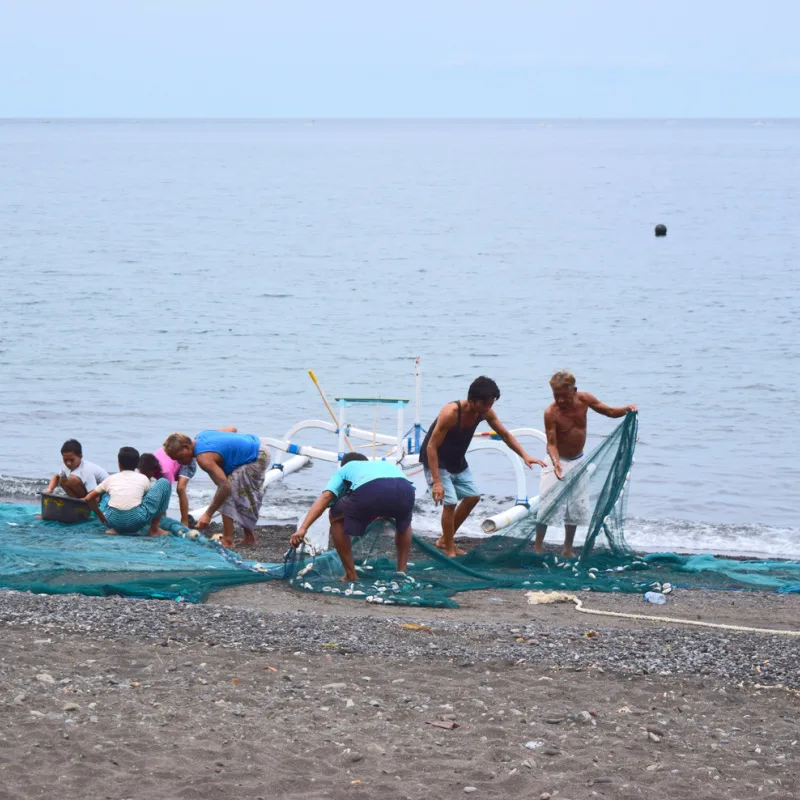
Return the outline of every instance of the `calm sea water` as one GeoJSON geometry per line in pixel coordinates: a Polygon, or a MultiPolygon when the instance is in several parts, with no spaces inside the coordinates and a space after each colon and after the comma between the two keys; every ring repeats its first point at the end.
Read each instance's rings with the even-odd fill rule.
{"type": "MultiPolygon", "coordinates": [[[[59,446],[66,437],[79,437],[89,458],[111,467],[122,443],[152,451],[169,432],[232,424],[263,435],[282,435],[296,420],[326,415],[306,370],[314,368],[328,394],[413,395],[413,356],[422,356],[424,424],[446,400],[463,397],[472,378],[487,373],[501,385],[498,415],[508,426],[540,426],[553,370],[572,368],[580,385],[610,404],[638,403],[641,433],[629,505],[629,539],[641,547],[800,555],[800,228],[797,224],[800,177],[800,121],[652,122],[52,122],[0,122],[0,495],[30,496],[59,464],[59,446]],[[670,228],[665,240],[652,235],[659,221],[670,228]]],[[[295,521],[331,469],[319,464],[268,493],[267,519],[295,521]]],[[[500,457],[476,456],[471,463],[488,492],[484,510],[498,510],[515,489],[500,457]]],[[[611,430],[615,422],[591,416],[592,441],[611,430]]],[[[418,524],[433,531],[436,515],[426,509],[418,524]]],[[[208,483],[193,483],[198,502],[208,494],[208,483]]],[[[370,429],[375,420],[368,409],[359,421],[370,429]]],[[[387,414],[378,426],[393,433],[394,423],[387,414]]]]}

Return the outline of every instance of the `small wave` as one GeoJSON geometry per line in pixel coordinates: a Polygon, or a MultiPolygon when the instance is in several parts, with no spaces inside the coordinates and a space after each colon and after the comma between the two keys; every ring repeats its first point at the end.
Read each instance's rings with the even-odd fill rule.
{"type": "Polygon", "coordinates": [[[38,496],[47,487],[48,479],[36,479],[8,476],[0,474],[0,498],[17,499],[26,499],[38,496]]]}

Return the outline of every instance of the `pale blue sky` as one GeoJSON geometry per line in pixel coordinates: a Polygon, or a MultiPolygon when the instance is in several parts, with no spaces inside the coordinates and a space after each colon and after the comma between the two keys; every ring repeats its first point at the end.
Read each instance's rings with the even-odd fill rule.
{"type": "Polygon", "coordinates": [[[800,116],[800,0],[673,0],[650,3],[646,0],[395,0],[283,0],[0,0],[0,116],[471,117],[632,117],[800,116]]]}

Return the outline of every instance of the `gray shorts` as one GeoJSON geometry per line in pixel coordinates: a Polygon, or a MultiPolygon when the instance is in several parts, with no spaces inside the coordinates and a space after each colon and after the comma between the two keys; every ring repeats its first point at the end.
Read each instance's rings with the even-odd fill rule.
{"type": "MultiPolygon", "coordinates": [[[[479,497],[481,493],[478,489],[469,468],[457,473],[452,473],[440,468],[439,472],[444,491],[444,506],[457,505],[458,501],[467,497],[479,497]]],[[[429,469],[425,468],[424,473],[428,486],[432,488],[433,479],[429,469]]]]}

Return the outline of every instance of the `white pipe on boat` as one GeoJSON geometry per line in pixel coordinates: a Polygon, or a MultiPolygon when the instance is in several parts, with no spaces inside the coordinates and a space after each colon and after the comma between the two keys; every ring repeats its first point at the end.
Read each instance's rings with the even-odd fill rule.
{"type": "MultiPolygon", "coordinates": [[[[505,511],[499,513],[483,521],[481,526],[483,531],[488,534],[494,533],[529,515],[532,509],[536,507],[540,499],[538,495],[529,501],[528,505],[518,503],[505,511]]],[[[586,471],[589,476],[593,476],[597,468],[595,463],[586,466],[586,471]]]]}
{"type": "Polygon", "coordinates": [[[529,515],[532,508],[538,500],[538,496],[529,503],[531,505],[517,504],[502,512],[484,520],[481,525],[483,531],[488,534],[492,534],[511,525],[521,519],[529,515]]]}
{"type": "Polygon", "coordinates": [[[546,434],[538,429],[530,428],[521,428],[510,431],[516,438],[523,436],[530,436],[535,438],[546,444],[547,439],[546,434]]]}
{"type": "Polygon", "coordinates": [[[271,484],[280,481],[287,475],[295,472],[307,465],[311,461],[310,457],[303,455],[295,455],[290,458],[279,466],[276,464],[267,471],[263,484],[265,488],[271,484]]]}
{"type": "MultiPolygon", "coordinates": [[[[336,425],[331,422],[316,419],[312,419],[299,422],[287,431],[283,438],[285,440],[292,441],[298,432],[307,428],[320,429],[330,432],[335,433],[337,429],[336,425]]],[[[276,448],[272,448],[271,457],[272,464],[279,463],[278,453],[280,451],[276,448]]]]}
{"type": "Polygon", "coordinates": [[[488,439],[473,439],[468,452],[473,452],[477,450],[489,449],[498,451],[503,453],[508,457],[512,464],[516,481],[517,500],[521,502],[527,502],[527,488],[524,470],[525,468],[521,458],[512,451],[501,441],[487,438],[488,439]]]}
{"type": "Polygon", "coordinates": [[[310,419],[299,422],[287,431],[283,438],[290,441],[294,438],[297,432],[306,428],[315,428],[325,430],[331,432],[336,432],[337,426],[331,422],[315,419],[310,419]]]}
{"type": "Polygon", "coordinates": [[[271,437],[260,437],[260,441],[270,447],[296,455],[307,456],[311,458],[317,458],[321,460],[336,462],[339,460],[338,453],[323,449],[305,445],[297,445],[288,440],[271,437]]]}
{"type": "MultiPolygon", "coordinates": [[[[283,438],[285,440],[292,440],[300,430],[309,429],[320,429],[333,433],[337,433],[337,426],[330,422],[314,419],[299,422],[287,431],[283,438]]],[[[349,423],[345,425],[344,433],[350,437],[372,441],[374,432],[352,427],[349,423]]],[[[375,438],[378,444],[397,444],[397,436],[378,433],[375,438]]]]}
{"type": "Polygon", "coordinates": [[[397,444],[397,436],[381,434],[379,433],[373,434],[373,431],[369,431],[352,427],[348,425],[345,430],[348,435],[354,438],[363,439],[367,440],[371,442],[374,438],[378,444],[397,444]]]}

